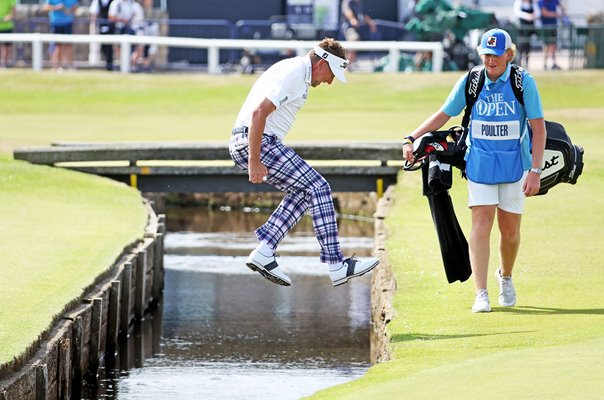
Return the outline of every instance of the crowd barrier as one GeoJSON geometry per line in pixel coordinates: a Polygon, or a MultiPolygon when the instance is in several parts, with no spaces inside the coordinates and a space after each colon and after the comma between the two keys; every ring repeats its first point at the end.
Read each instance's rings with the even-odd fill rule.
{"type": "MultiPolygon", "coordinates": [[[[100,43],[112,43],[120,45],[129,41],[131,46],[137,43],[152,45],[153,63],[158,70],[191,69],[207,70],[211,73],[240,69],[245,55],[254,60],[261,60],[261,66],[265,67],[280,59],[304,52],[313,46],[301,43],[306,41],[314,43],[320,38],[327,36],[340,38],[340,33],[336,30],[329,31],[316,28],[295,31],[296,27],[277,17],[263,20],[245,19],[234,22],[223,19],[172,19],[158,16],[147,21],[157,26],[157,37],[171,37],[167,42],[150,38],[132,40],[126,39],[109,39],[71,40],[76,46],[76,68],[103,67],[99,51],[100,43]],[[240,43],[216,49],[210,42],[182,43],[182,39],[221,39],[259,41],[256,45],[251,42],[232,42],[240,43]],[[274,40],[296,44],[275,46],[267,43],[274,40]]],[[[448,70],[452,51],[444,40],[442,45],[435,47],[433,42],[416,42],[424,45],[391,45],[392,41],[408,43],[414,38],[402,23],[382,20],[375,20],[379,30],[370,34],[366,32],[363,42],[345,43],[348,49],[359,51],[360,58],[375,60],[369,70],[378,71],[376,67],[378,59],[387,59],[403,52],[403,57],[409,58],[418,53],[429,53],[437,62],[428,64],[431,71],[448,70]]],[[[557,26],[557,42],[563,64],[569,69],[602,68],[604,63],[604,26],[595,24],[584,26],[568,24],[557,26]]],[[[34,37],[23,37],[16,40],[9,64],[37,68],[39,59],[34,56],[34,37]]],[[[44,34],[49,31],[48,17],[28,17],[16,21],[15,34],[39,33],[44,34]]],[[[97,28],[86,16],[74,19],[74,31],[76,35],[94,36],[97,28]]],[[[550,28],[537,28],[530,39],[533,53],[542,53],[543,38],[550,28]]],[[[42,68],[48,64],[48,49],[59,40],[42,39],[42,68]]],[[[508,23],[503,27],[508,30],[516,44],[520,38],[518,29],[515,25],[508,23]]],[[[463,42],[470,51],[474,49],[477,35],[469,35],[463,42]]],[[[385,70],[393,72],[397,63],[389,59],[385,70]]],[[[8,42],[12,36],[0,35],[0,41],[8,42]]],[[[129,70],[127,63],[122,63],[121,70],[129,70]]],[[[40,49],[36,47],[37,57],[40,49]]]]}
{"type": "MultiPolygon", "coordinates": [[[[44,56],[43,52],[44,44],[56,43],[77,44],[112,44],[120,46],[120,70],[124,73],[130,73],[130,53],[133,45],[148,45],[166,46],[172,48],[189,48],[204,49],[208,51],[207,72],[211,74],[217,74],[221,72],[220,63],[220,51],[235,49],[267,49],[278,50],[289,49],[299,55],[304,54],[315,46],[318,41],[278,40],[205,39],[195,38],[131,35],[83,35],[79,34],[69,35],[34,33],[14,33],[0,35],[0,42],[25,43],[31,44],[31,65],[34,71],[42,71],[44,56]]],[[[392,60],[398,60],[401,52],[430,52],[432,56],[432,72],[441,72],[444,53],[442,44],[438,42],[407,42],[385,41],[372,41],[370,42],[342,42],[347,50],[364,51],[386,51],[392,60]]],[[[394,67],[398,63],[391,63],[394,67]]]]}

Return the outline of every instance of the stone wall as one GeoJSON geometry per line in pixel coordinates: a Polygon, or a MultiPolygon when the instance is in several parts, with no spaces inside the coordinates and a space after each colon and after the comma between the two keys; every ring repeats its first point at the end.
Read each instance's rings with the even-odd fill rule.
{"type": "Polygon", "coordinates": [[[392,272],[386,247],[387,235],[387,230],[385,224],[385,220],[395,200],[393,194],[394,190],[394,186],[390,186],[382,198],[378,201],[376,211],[374,215],[375,219],[375,228],[374,251],[375,256],[380,259],[380,265],[372,272],[371,295],[371,318],[370,341],[370,362],[373,364],[390,360],[391,354],[389,346],[390,338],[387,325],[394,318],[394,311],[392,305],[392,300],[394,293],[397,289],[396,280],[392,272]]]}
{"type": "Polygon", "coordinates": [[[5,376],[0,376],[0,400],[37,400],[79,398],[83,380],[87,377],[94,379],[105,355],[114,355],[119,335],[125,337],[132,321],[143,318],[146,309],[159,300],[163,287],[163,236],[165,232],[165,215],[156,215],[147,202],[149,221],[143,238],[132,245],[127,246],[118,261],[96,280],[94,285],[76,302],[76,306],[63,313],[59,321],[47,332],[40,335],[49,338],[40,344],[34,356],[22,363],[13,365],[14,372],[5,376]]]}

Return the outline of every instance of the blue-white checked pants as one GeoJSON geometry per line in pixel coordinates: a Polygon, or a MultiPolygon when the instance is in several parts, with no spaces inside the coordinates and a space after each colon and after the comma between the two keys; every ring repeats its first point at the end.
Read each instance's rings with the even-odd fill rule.
{"type": "MultiPolygon", "coordinates": [[[[255,231],[258,240],[267,242],[275,249],[290,229],[296,225],[309,208],[312,217],[315,234],[321,246],[320,259],[322,263],[338,263],[343,261],[343,254],[340,247],[336,217],[329,183],[293,150],[282,144],[275,136],[263,135],[261,145],[261,161],[268,169],[267,182],[282,191],[287,193],[280,204],[265,223],[255,231]]],[[[248,167],[248,133],[238,133],[231,136],[229,147],[231,157],[237,166],[246,171],[248,167]]]]}

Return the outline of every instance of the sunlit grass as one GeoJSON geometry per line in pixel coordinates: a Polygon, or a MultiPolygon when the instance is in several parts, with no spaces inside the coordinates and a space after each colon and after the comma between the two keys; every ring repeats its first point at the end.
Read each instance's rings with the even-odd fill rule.
{"type": "Polygon", "coordinates": [[[51,323],[69,302],[82,295],[83,289],[93,283],[95,277],[112,265],[124,247],[143,235],[147,216],[138,192],[125,186],[109,180],[64,170],[30,165],[1,156],[0,164],[0,365],[22,354],[51,323]]]}
{"type": "MultiPolygon", "coordinates": [[[[419,172],[402,174],[388,224],[389,233],[388,250],[399,283],[395,301],[396,315],[390,327],[394,360],[371,368],[363,379],[316,394],[316,399],[433,398],[523,398],[596,398],[602,393],[604,317],[601,289],[604,285],[599,249],[604,243],[604,173],[602,128],[604,121],[604,71],[581,71],[535,74],[542,95],[546,118],[564,123],[574,142],[585,146],[585,170],[576,186],[558,185],[546,196],[528,200],[523,223],[523,240],[515,274],[519,305],[512,309],[495,308],[490,315],[473,315],[470,311],[473,294],[471,282],[447,284],[441,262],[438,244],[425,198],[421,196],[419,172]]],[[[165,75],[132,76],[96,73],[51,74],[0,70],[1,110],[0,151],[8,152],[17,146],[46,144],[62,141],[222,141],[226,143],[239,108],[256,76],[165,75]]],[[[40,306],[33,294],[42,287],[54,296],[56,288],[46,285],[46,278],[60,285],[72,280],[73,270],[60,276],[33,269],[59,264],[71,269],[75,265],[59,257],[88,257],[103,245],[112,249],[94,254],[101,266],[117,245],[129,240],[142,224],[135,193],[106,182],[84,179],[79,175],[11,162],[6,155],[0,158],[0,196],[3,243],[1,272],[11,270],[0,280],[0,335],[25,322],[19,321],[7,326],[6,316],[17,317],[13,310],[25,306],[40,306]],[[92,229],[88,242],[76,242],[75,230],[86,231],[87,220],[120,221],[108,228],[92,229]],[[119,228],[125,236],[107,238],[104,234],[119,228]],[[24,293],[8,295],[13,286],[23,287],[24,293]],[[25,271],[40,283],[25,283],[25,271]]],[[[307,104],[300,112],[288,141],[358,141],[399,140],[440,106],[460,73],[435,74],[350,74],[349,84],[312,89],[307,104]]],[[[457,214],[466,233],[469,227],[465,183],[456,177],[452,194],[457,214]]],[[[12,335],[10,345],[0,336],[0,361],[18,353],[27,340],[12,335]]],[[[75,290],[98,272],[85,268],[75,290]]],[[[493,235],[491,272],[495,269],[497,234],[493,235]]],[[[489,281],[492,305],[497,303],[493,276],[489,281]]],[[[42,329],[43,321],[29,330],[42,329]]],[[[45,309],[48,320],[54,312],[45,309]]]]}

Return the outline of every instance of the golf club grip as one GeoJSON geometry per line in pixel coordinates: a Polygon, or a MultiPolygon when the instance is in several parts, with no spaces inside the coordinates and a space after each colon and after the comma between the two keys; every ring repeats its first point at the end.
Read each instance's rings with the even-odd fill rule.
{"type": "Polygon", "coordinates": [[[431,131],[427,133],[438,134],[449,134],[453,132],[456,132],[463,133],[465,130],[466,129],[460,126],[454,126],[448,129],[432,131],[431,131]]]}

